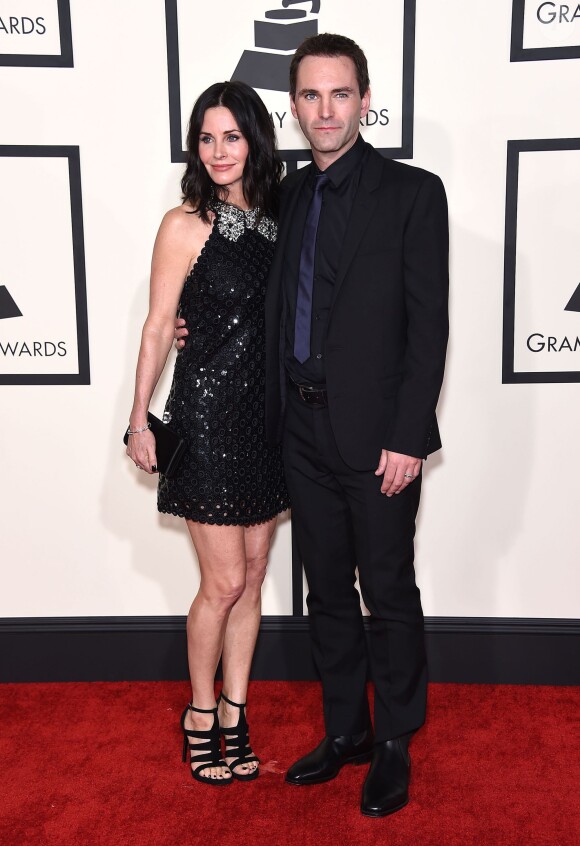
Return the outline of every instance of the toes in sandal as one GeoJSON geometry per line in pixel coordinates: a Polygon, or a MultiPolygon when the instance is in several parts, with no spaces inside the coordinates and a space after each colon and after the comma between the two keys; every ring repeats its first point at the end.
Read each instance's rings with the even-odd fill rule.
{"type": "Polygon", "coordinates": [[[200,774],[200,771],[212,767],[222,767],[232,772],[221,756],[220,732],[217,711],[217,707],[213,709],[199,709],[188,703],[181,717],[181,724],[184,734],[184,739],[182,761],[187,762],[187,752],[189,747],[191,773],[193,778],[203,783],[218,786],[223,786],[231,783],[233,779],[231,775],[218,778],[200,774]],[[185,719],[188,711],[199,713],[213,713],[214,717],[213,724],[209,730],[190,730],[185,728],[185,719]],[[189,738],[196,739],[203,742],[192,743],[189,738]]]}
{"type": "Polygon", "coordinates": [[[254,755],[249,743],[249,729],[244,710],[246,703],[240,704],[230,700],[221,692],[218,699],[222,699],[230,705],[240,709],[240,714],[237,725],[231,728],[219,727],[225,742],[225,757],[235,757],[229,765],[233,777],[241,781],[250,781],[256,779],[260,773],[258,767],[248,773],[239,773],[235,771],[236,767],[253,762],[259,763],[258,757],[254,755]]]}

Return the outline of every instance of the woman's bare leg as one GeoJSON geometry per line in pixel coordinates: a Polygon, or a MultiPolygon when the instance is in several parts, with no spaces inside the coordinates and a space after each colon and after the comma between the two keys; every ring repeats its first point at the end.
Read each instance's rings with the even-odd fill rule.
{"type": "MultiPolygon", "coordinates": [[[[225,632],[232,609],[244,593],[246,585],[246,549],[243,526],[217,526],[186,520],[199,562],[201,578],[199,590],[191,606],[187,621],[188,660],[192,691],[192,704],[198,708],[207,709],[215,708],[214,682],[216,669],[223,649],[225,632]]],[[[190,730],[206,730],[212,726],[213,716],[188,711],[185,720],[186,728],[190,730]]],[[[214,778],[232,778],[229,769],[221,767],[203,769],[200,774],[214,778]]]]}
{"type": "MultiPolygon", "coordinates": [[[[244,545],[246,565],[245,589],[231,610],[226,626],[222,653],[223,687],[224,694],[233,701],[239,703],[246,702],[249,675],[261,618],[261,591],[267,567],[269,548],[276,524],[276,517],[268,522],[244,528],[244,545]]],[[[234,727],[237,723],[240,715],[239,710],[220,700],[218,713],[222,728],[234,727]]],[[[247,774],[257,767],[257,762],[251,762],[245,765],[239,765],[235,770],[241,774],[247,774]]],[[[233,758],[225,758],[229,763],[233,758]]]]}

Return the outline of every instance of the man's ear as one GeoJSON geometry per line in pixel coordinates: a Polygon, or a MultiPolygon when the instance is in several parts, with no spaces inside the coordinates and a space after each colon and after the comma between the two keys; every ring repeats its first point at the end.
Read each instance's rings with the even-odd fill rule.
{"type": "Polygon", "coordinates": [[[294,98],[292,95],[289,95],[290,103],[290,107],[293,117],[297,119],[297,113],[294,98]]]}
{"type": "Polygon", "coordinates": [[[371,92],[369,87],[361,99],[361,109],[360,118],[365,117],[369,111],[370,105],[371,92]]]}

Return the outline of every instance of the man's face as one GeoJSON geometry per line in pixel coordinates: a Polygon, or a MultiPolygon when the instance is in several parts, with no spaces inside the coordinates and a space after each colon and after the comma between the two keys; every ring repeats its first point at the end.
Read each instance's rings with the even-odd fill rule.
{"type": "Polygon", "coordinates": [[[310,143],[317,163],[326,167],[345,153],[355,143],[359,128],[359,120],[367,114],[370,102],[370,89],[361,98],[353,60],[345,56],[333,57],[308,56],[302,59],[298,67],[295,98],[291,98],[291,108],[293,116],[298,119],[302,131],[310,143]]]}

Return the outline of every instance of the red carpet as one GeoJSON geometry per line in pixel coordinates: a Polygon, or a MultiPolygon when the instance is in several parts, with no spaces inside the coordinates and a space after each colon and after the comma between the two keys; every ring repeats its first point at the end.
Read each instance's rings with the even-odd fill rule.
{"type": "Polygon", "coordinates": [[[255,782],[218,789],[195,783],[180,760],[181,742],[177,721],[189,694],[186,683],[13,684],[0,686],[0,843],[4,846],[88,844],[92,846],[197,846],[203,844],[242,844],[316,846],[384,843],[393,846],[577,846],[580,842],[580,688],[431,685],[428,723],[412,742],[413,772],[411,803],[399,813],[383,819],[365,819],[358,811],[359,792],[367,767],[346,767],[335,781],[305,789],[283,784],[282,772],[322,737],[319,685],[310,683],[253,682],[249,717],[254,748],[263,760],[262,776],[255,782]]]}

